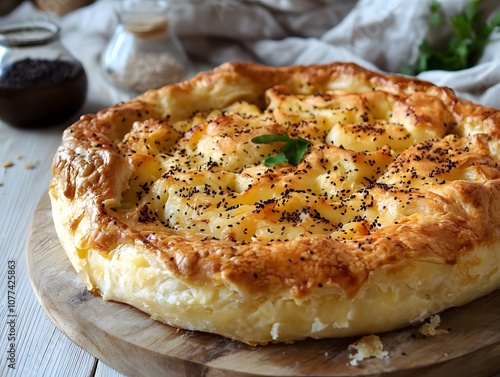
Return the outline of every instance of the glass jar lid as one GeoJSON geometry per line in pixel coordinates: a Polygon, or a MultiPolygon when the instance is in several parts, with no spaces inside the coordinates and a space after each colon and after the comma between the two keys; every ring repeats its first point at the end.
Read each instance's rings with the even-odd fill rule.
{"type": "Polygon", "coordinates": [[[122,0],[116,10],[120,21],[124,26],[126,30],[141,39],[154,39],[165,35],[168,31],[168,20],[167,16],[168,6],[168,2],[163,0],[122,0]]]}
{"type": "Polygon", "coordinates": [[[8,47],[16,47],[40,45],[46,44],[58,38],[60,30],[59,26],[52,22],[46,21],[32,21],[30,22],[18,22],[0,26],[0,45],[8,47]]]}

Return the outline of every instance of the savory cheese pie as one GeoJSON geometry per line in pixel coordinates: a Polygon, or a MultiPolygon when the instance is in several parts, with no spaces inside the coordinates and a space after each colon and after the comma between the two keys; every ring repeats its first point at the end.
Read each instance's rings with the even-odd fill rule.
{"type": "Polygon", "coordinates": [[[64,249],[89,290],[105,299],[130,304],[160,321],[179,328],[210,332],[251,344],[294,341],[305,338],[341,337],[377,333],[415,323],[447,308],[467,303],[500,287],[500,112],[458,98],[451,89],[410,78],[368,71],[351,63],[273,68],[250,63],[227,63],[209,72],[200,73],[190,80],[147,92],[137,98],[81,118],[64,132],[62,144],[55,155],[50,193],[55,226],[64,249]],[[267,156],[282,157],[285,149],[297,154],[272,164],[265,161],[267,156]],[[255,138],[281,135],[292,141],[259,142],[255,138]],[[303,140],[302,153],[298,153],[296,140],[303,140]]]}

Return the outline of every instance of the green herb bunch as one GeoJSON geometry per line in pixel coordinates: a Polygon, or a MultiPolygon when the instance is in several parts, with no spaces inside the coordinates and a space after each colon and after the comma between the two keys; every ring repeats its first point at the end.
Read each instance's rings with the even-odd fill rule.
{"type": "MultiPolygon", "coordinates": [[[[488,23],[484,21],[484,11],[479,8],[484,0],[471,0],[461,12],[450,17],[450,21],[453,32],[446,45],[437,47],[433,46],[425,39],[419,47],[420,55],[414,64],[405,66],[401,69],[401,73],[411,75],[415,75],[423,71],[432,70],[441,70],[454,71],[468,68],[474,66],[482,55],[485,47],[490,41],[490,34],[498,27],[500,27],[500,12],[495,12],[488,23]]],[[[442,14],[441,4],[435,0],[430,7],[431,16],[428,20],[428,24],[433,27],[439,27],[444,25],[446,21],[442,14]]]]}

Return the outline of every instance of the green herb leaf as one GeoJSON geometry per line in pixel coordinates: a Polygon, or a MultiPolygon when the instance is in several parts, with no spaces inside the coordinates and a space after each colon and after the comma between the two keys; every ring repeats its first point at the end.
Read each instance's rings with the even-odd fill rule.
{"type": "Polygon", "coordinates": [[[300,137],[296,139],[291,139],[283,146],[282,152],[285,156],[290,164],[297,165],[300,161],[306,152],[309,145],[308,141],[300,137]]]}
{"type": "Polygon", "coordinates": [[[451,17],[450,20],[455,34],[458,38],[462,39],[466,39],[471,37],[473,33],[473,26],[469,20],[462,14],[458,14],[451,17]]]}
{"type": "Polygon", "coordinates": [[[280,141],[287,142],[291,139],[287,133],[282,133],[284,134],[278,135],[270,134],[262,135],[255,137],[251,139],[252,142],[258,144],[271,144],[269,143],[280,141]]]}
{"type": "MultiPolygon", "coordinates": [[[[482,22],[484,12],[479,8],[484,0],[472,0],[465,7],[462,12],[451,16],[449,20],[453,30],[453,34],[447,42],[446,46],[433,46],[425,39],[419,47],[420,54],[413,65],[404,65],[400,71],[401,73],[415,75],[423,71],[430,70],[445,70],[452,71],[459,70],[471,67],[475,65],[483,53],[485,47],[488,43],[491,34],[495,28],[500,27],[500,12],[495,12],[492,16],[489,23],[482,22]]],[[[445,21],[442,16],[441,11],[441,4],[436,0],[431,3],[430,10],[430,15],[428,21],[429,25],[436,27],[442,25],[445,21]]]]}
{"type": "Polygon", "coordinates": [[[434,26],[438,26],[442,24],[443,23],[443,19],[441,15],[434,13],[436,14],[432,14],[427,21],[429,25],[434,26]]]}
{"type": "Polygon", "coordinates": [[[433,1],[430,7],[431,15],[428,20],[428,24],[432,26],[436,26],[441,25],[444,21],[440,11],[441,11],[441,4],[437,1],[433,1]]]}
{"type": "Polygon", "coordinates": [[[500,12],[496,12],[491,19],[489,25],[490,28],[493,29],[500,26],[500,12]]]}
{"type": "Polygon", "coordinates": [[[467,4],[464,9],[463,13],[464,17],[468,20],[473,24],[479,20],[482,16],[483,15],[483,11],[479,9],[479,7],[484,0],[473,0],[467,4]]]}
{"type": "Polygon", "coordinates": [[[439,13],[442,7],[440,2],[436,0],[435,0],[431,3],[430,8],[430,12],[434,14],[439,13]]]}
{"type": "Polygon", "coordinates": [[[258,144],[269,144],[275,142],[285,142],[281,153],[274,155],[269,155],[263,160],[264,166],[272,167],[287,162],[293,165],[297,165],[302,159],[310,143],[301,137],[295,139],[290,137],[287,132],[279,135],[266,134],[255,137],[251,139],[252,142],[258,144]]]}
{"type": "Polygon", "coordinates": [[[284,154],[282,153],[278,154],[273,156],[269,155],[263,160],[263,164],[268,167],[273,167],[280,164],[287,162],[288,160],[284,154]]]}
{"type": "MultiPolygon", "coordinates": [[[[489,36],[493,30],[495,28],[485,23],[480,25],[479,25],[476,31],[476,37],[482,41],[483,43],[487,43],[488,41],[489,36]]],[[[499,22],[500,20],[500,12],[499,12],[495,14],[499,16],[499,22]]],[[[500,26],[500,24],[498,25],[495,26],[500,26]]]]}

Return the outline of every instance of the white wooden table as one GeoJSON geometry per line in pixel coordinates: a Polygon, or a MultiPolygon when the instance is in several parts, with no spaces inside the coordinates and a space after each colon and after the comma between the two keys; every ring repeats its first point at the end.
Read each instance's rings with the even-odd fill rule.
{"type": "MultiPolygon", "coordinates": [[[[123,375],[108,367],[93,356],[76,345],[60,331],[49,319],[40,306],[31,287],[26,267],[26,245],[29,226],[34,211],[42,195],[46,195],[51,176],[51,165],[53,156],[60,142],[63,130],[72,120],[62,125],[47,129],[33,130],[22,130],[14,128],[0,120],[0,303],[0,377],[18,377],[61,376],[82,377],[99,376],[118,377],[123,375]],[[10,274],[15,276],[15,286],[8,286],[10,274]],[[10,346],[9,336],[15,336],[12,342],[14,347],[10,346]],[[8,367],[15,360],[15,370],[8,367]],[[3,167],[9,160],[13,166],[3,167]]],[[[107,85],[99,74],[88,67],[95,66],[96,57],[83,55],[68,46],[76,57],[83,62],[86,67],[89,78],[89,99],[79,113],[92,113],[101,108],[123,99],[109,88],[102,89],[107,85]]],[[[50,17],[46,14],[37,13],[29,2],[26,2],[7,17],[0,17],[0,24],[14,20],[28,21],[32,19],[50,17]]]]}
{"type": "Polygon", "coordinates": [[[26,268],[25,256],[27,233],[33,211],[42,195],[46,194],[51,175],[50,169],[52,157],[60,141],[62,131],[62,127],[45,130],[24,131],[15,129],[0,121],[0,180],[0,263],[0,282],[1,286],[0,317],[0,356],[0,376],[34,377],[39,376],[111,376],[116,377],[121,375],[78,347],[59,331],[44,313],[32,290],[26,268]],[[9,287],[7,276],[15,275],[15,285],[9,287]],[[14,164],[9,167],[2,167],[4,163],[9,161],[14,164]],[[15,369],[9,368],[9,364],[14,364],[15,369]],[[8,341],[11,336],[12,342],[8,341]]]}

